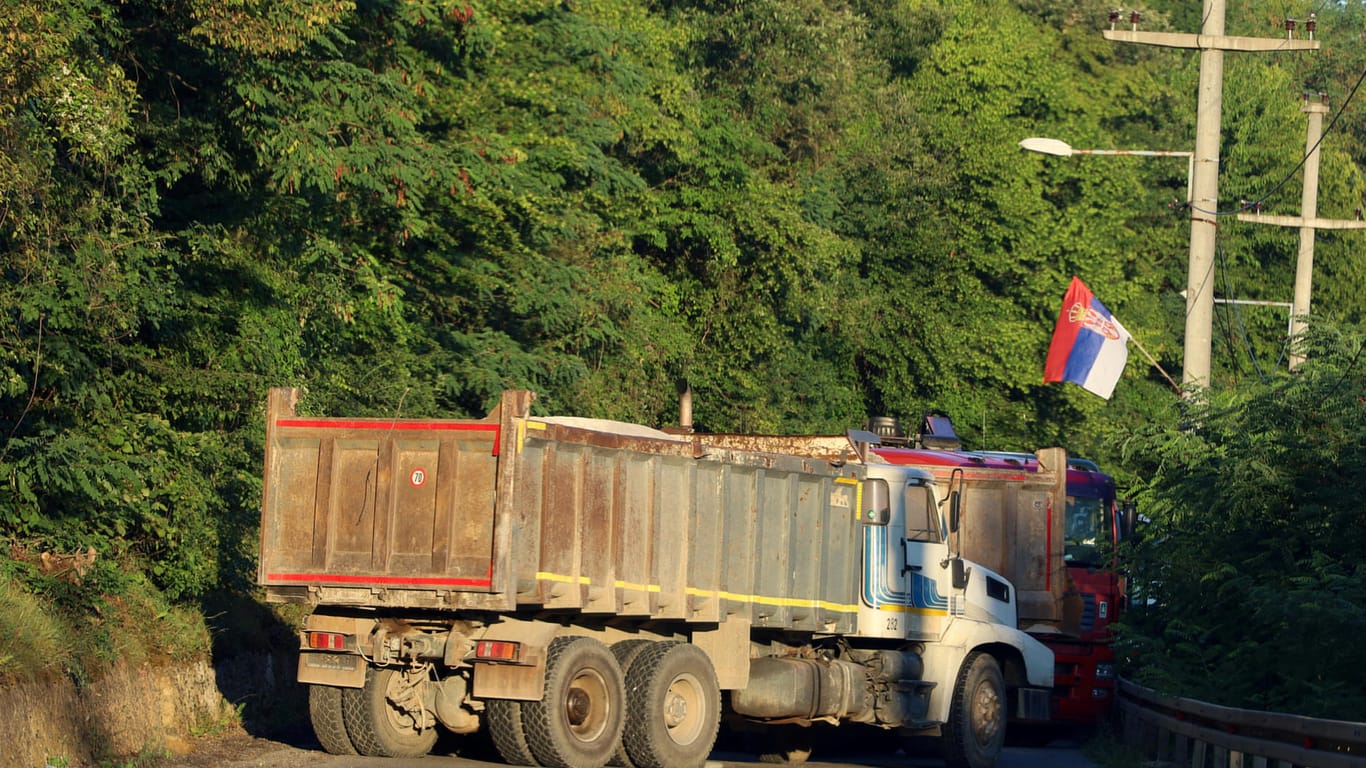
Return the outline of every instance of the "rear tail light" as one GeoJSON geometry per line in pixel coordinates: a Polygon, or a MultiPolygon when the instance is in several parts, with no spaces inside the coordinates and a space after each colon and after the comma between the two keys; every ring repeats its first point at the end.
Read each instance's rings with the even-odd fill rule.
{"type": "Polygon", "coordinates": [[[514,662],[520,658],[520,642],[482,640],[477,642],[475,650],[475,657],[480,660],[514,662]]]}
{"type": "Polygon", "coordinates": [[[346,635],[342,633],[311,631],[306,634],[309,649],[336,651],[344,650],[346,643],[346,635]]]}

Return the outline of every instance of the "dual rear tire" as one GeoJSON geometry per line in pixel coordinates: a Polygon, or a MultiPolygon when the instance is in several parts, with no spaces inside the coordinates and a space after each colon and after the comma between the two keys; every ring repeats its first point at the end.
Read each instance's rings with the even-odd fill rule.
{"type": "Polygon", "coordinates": [[[597,640],[585,637],[562,637],[552,641],[547,654],[545,684],[542,698],[538,701],[528,701],[521,704],[521,719],[526,741],[537,764],[553,768],[599,768],[607,763],[619,742],[625,717],[624,703],[625,693],[621,669],[610,650],[597,640]]]}
{"type": "MultiPolygon", "coordinates": [[[[599,768],[610,763],[625,768],[700,768],[709,756],[719,729],[721,702],[715,672],[706,654],[688,643],[630,640],[608,647],[589,637],[562,637],[552,641],[547,654],[544,692],[540,701],[488,700],[484,720],[499,755],[510,765],[540,765],[549,768],[599,768]]],[[[402,669],[370,667],[362,689],[310,686],[309,709],[314,731],[324,749],[331,754],[410,758],[426,755],[437,741],[437,727],[416,703],[419,681],[402,669]]]]}
{"type": "Polygon", "coordinates": [[[626,671],[627,704],[630,712],[622,739],[624,750],[633,768],[698,768],[704,764],[716,740],[720,719],[720,692],[713,667],[706,654],[694,645],[677,642],[650,643],[633,657],[626,671]]]}
{"type": "Polygon", "coordinates": [[[309,713],[315,734],[324,750],[332,754],[409,758],[425,756],[437,741],[436,723],[427,721],[420,707],[404,706],[415,697],[418,680],[413,678],[426,672],[411,672],[399,669],[369,667],[363,687],[359,689],[312,685],[309,690],[309,713]]]}
{"type": "Polygon", "coordinates": [[[630,640],[608,647],[587,637],[561,637],[552,642],[548,653],[544,695],[540,701],[490,700],[486,712],[486,723],[499,754],[512,765],[536,764],[556,768],[600,768],[608,763],[626,768],[696,768],[704,763],[715,741],[720,719],[720,694],[713,667],[703,652],[687,643],[630,640]]]}

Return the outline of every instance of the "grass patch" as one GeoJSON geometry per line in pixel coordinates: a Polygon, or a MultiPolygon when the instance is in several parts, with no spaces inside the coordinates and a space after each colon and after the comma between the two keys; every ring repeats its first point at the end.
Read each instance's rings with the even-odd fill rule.
{"type": "Polygon", "coordinates": [[[221,736],[230,732],[241,726],[245,707],[245,702],[234,705],[224,701],[215,715],[193,724],[189,727],[189,735],[195,738],[201,738],[221,736]]]}
{"type": "Polygon", "coordinates": [[[43,601],[11,577],[0,575],[0,685],[31,681],[61,670],[67,666],[73,654],[73,629],[43,601]]]}
{"type": "Polygon", "coordinates": [[[120,594],[108,596],[105,601],[109,609],[103,618],[116,656],[132,662],[183,661],[207,657],[210,646],[210,633],[196,606],[175,605],[169,602],[163,594],[143,578],[134,577],[126,580],[120,594]]]}
{"type": "Polygon", "coordinates": [[[197,605],[175,605],[143,575],[138,563],[124,564],[100,558],[79,574],[44,572],[40,558],[26,547],[11,545],[12,558],[0,564],[0,685],[34,681],[64,673],[81,683],[99,678],[100,670],[119,659],[132,663],[188,660],[208,657],[212,638],[197,605]]]}

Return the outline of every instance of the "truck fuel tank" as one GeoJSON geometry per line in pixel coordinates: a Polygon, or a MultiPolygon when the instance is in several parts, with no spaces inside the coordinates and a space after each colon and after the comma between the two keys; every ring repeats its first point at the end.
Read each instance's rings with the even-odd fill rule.
{"type": "Polygon", "coordinates": [[[768,720],[794,718],[810,720],[827,717],[858,719],[857,715],[871,709],[872,702],[868,700],[865,683],[867,676],[864,666],[839,660],[765,657],[751,660],[749,686],[731,693],[731,704],[736,713],[749,717],[768,720]]]}

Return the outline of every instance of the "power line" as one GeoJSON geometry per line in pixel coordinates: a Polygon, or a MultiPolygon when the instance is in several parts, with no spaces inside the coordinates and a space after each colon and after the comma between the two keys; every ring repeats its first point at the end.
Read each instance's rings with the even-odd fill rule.
{"type": "Polygon", "coordinates": [[[1257,209],[1268,199],[1275,194],[1299,172],[1313,152],[1317,150],[1327,136],[1331,132],[1366,79],[1366,69],[1361,74],[1349,92],[1340,109],[1334,114],[1322,134],[1314,144],[1310,151],[1306,152],[1291,170],[1265,194],[1253,201],[1245,202],[1237,209],[1224,211],[1211,211],[1200,208],[1191,203],[1192,207],[1196,210],[1214,216],[1223,216],[1234,215],[1257,209]]]}

